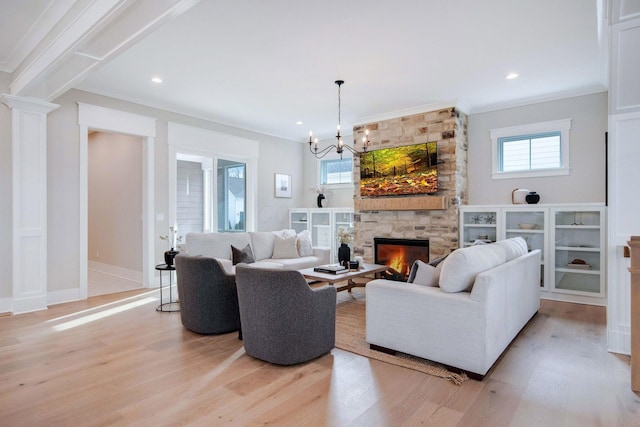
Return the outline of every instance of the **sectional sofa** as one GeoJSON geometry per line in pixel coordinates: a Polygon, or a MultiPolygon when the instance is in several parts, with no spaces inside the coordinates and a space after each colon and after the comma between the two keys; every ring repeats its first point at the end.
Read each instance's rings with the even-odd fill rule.
{"type": "Polygon", "coordinates": [[[295,230],[280,230],[271,232],[248,232],[200,233],[187,233],[185,241],[185,249],[187,254],[204,256],[217,259],[228,274],[235,274],[235,264],[242,262],[258,268],[273,268],[297,270],[330,263],[330,248],[320,247],[312,247],[308,230],[296,235],[295,230]]]}

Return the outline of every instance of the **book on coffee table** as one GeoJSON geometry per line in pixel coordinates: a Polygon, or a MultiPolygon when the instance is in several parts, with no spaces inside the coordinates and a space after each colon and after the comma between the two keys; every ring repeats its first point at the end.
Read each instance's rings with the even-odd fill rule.
{"type": "Polygon", "coordinates": [[[334,274],[343,273],[348,272],[348,270],[345,266],[338,264],[327,264],[325,265],[321,265],[313,268],[315,272],[334,274]]]}

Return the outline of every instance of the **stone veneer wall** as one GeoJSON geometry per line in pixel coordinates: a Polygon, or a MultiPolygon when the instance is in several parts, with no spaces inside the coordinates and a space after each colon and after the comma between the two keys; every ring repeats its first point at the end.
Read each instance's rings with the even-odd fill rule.
{"type": "MultiPolygon", "coordinates": [[[[370,131],[371,150],[436,141],[438,160],[438,196],[446,196],[448,209],[442,210],[397,211],[356,211],[354,225],[354,255],[363,255],[365,262],[374,262],[373,237],[420,239],[430,239],[430,260],[449,253],[459,247],[458,230],[458,204],[467,204],[467,115],[452,108],[439,110],[361,125],[354,128],[354,140],[359,146],[366,128],[370,131]]],[[[354,156],[354,169],[355,197],[360,197],[360,173],[359,156],[354,156]]],[[[427,195],[414,197],[431,197],[427,195]]]]}

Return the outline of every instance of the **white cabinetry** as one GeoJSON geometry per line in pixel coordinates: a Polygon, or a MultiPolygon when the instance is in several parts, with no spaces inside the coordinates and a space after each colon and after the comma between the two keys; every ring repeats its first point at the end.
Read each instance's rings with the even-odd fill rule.
{"type": "Polygon", "coordinates": [[[289,224],[290,228],[296,231],[296,233],[309,229],[309,209],[291,209],[289,212],[289,224]]]}
{"type": "Polygon", "coordinates": [[[311,235],[312,243],[314,247],[326,247],[331,249],[331,253],[330,258],[333,262],[337,262],[337,249],[339,245],[337,241],[337,232],[339,228],[353,230],[353,209],[347,208],[297,208],[289,210],[289,216],[290,228],[294,230],[298,233],[304,230],[309,230],[311,235]]]}
{"type": "Polygon", "coordinates": [[[551,205],[528,205],[519,205],[460,206],[460,236],[461,246],[468,246],[477,240],[495,241],[520,236],[525,239],[530,250],[538,249],[542,252],[541,263],[541,298],[600,305],[606,305],[604,248],[605,240],[605,207],[601,204],[551,205]]]}
{"type": "Polygon", "coordinates": [[[575,207],[571,208],[552,208],[552,215],[553,222],[552,237],[554,244],[554,250],[552,254],[554,273],[553,290],[579,296],[594,297],[605,297],[604,280],[605,276],[604,233],[605,228],[604,215],[604,208],[596,208],[575,207]]]}

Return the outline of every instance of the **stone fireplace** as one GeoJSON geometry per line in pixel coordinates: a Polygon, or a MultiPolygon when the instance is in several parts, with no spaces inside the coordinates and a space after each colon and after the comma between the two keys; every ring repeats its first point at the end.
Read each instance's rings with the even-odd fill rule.
{"type": "Polygon", "coordinates": [[[417,260],[421,260],[428,264],[429,260],[429,240],[423,239],[404,239],[374,238],[374,260],[376,264],[386,265],[390,268],[382,274],[385,278],[400,281],[407,281],[413,262],[417,260]]]}
{"type": "MultiPolygon", "coordinates": [[[[354,141],[360,141],[366,130],[369,130],[370,150],[437,141],[438,171],[438,194],[432,195],[413,196],[427,198],[436,196],[444,199],[440,209],[392,210],[382,204],[380,208],[375,208],[359,209],[357,202],[354,220],[354,255],[362,255],[366,263],[375,261],[375,238],[429,240],[429,257],[433,259],[443,256],[459,247],[458,236],[458,205],[467,203],[467,116],[452,107],[435,111],[412,115],[360,125],[354,128],[354,141]]],[[[355,191],[354,198],[360,201],[360,170],[359,157],[354,156],[354,177],[355,191]]],[[[373,199],[364,199],[371,203],[373,199]]]]}

